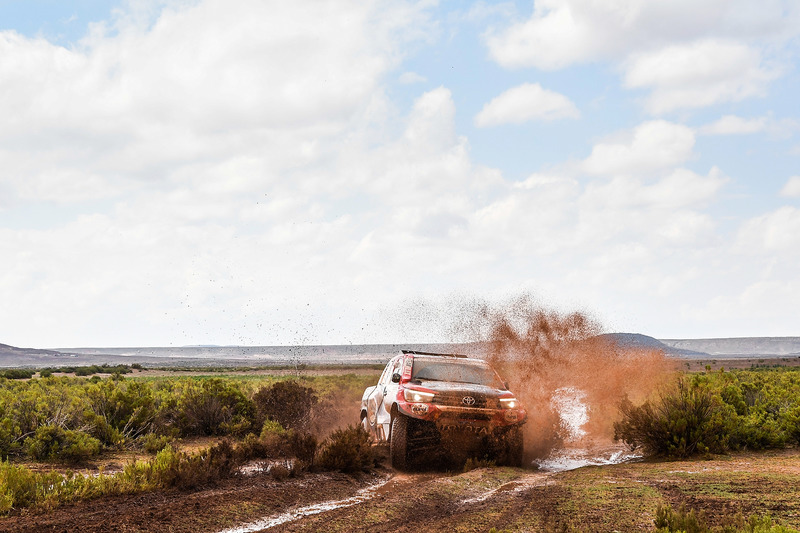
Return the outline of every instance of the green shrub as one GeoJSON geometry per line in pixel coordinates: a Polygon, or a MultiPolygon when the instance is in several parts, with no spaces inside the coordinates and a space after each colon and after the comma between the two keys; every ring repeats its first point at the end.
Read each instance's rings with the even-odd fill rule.
{"type": "Polygon", "coordinates": [[[683,504],[678,511],[674,511],[670,505],[664,506],[658,505],[654,522],[656,529],[656,533],[774,533],[800,533],[798,530],[775,524],[769,516],[759,517],[755,515],[746,520],[740,513],[733,517],[732,522],[726,525],[711,528],[707,525],[705,515],[701,512],[696,512],[692,509],[688,510],[683,504]]]}
{"type": "Polygon", "coordinates": [[[30,379],[35,372],[34,370],[22,369],[9,369],[0,373],[0,376],[9,379],[30,379]]]}
{"type": "Polygon", "coordinates": [[[133,440],[152,431],[157,412],[153,391],[147,384],[125,379],[120,376],[116,379],[108,379],[85,385],[86,402],[88,406],[87,419],[94,426],[93,435],[107,445],[120,444],[128,440],[133,440]]]}
{"type": "Polygon", "coordinates": [[[39,426],[33,436],[25,439],[24,444],[25,450],[32,459],[51,461],[78,462],[99,454],[101,449],[100,441],[82,432],[64,429],[59,426],[39,426]]]}
{"type": "Polygon", "coordinates": [[[0,460],[7,461],[8,456],[18,453],[21,448],[21,444],[11,420],[5,417],[0,420],[0,460]]]}
{"type": "Polygon", "coordinates": [[[640,406],[635,406],[627,399],[622,402],[620,409],[623,419],[614,424],[615,440],[622,440],[632,449],[642,448],[646,453],[674,457],[687,457],[698,453],[721,452],[726,449],[729,429],[726,425],[726,420],[730,420],[731,407],[726,411],[724,404],[701,382],[681,377],[671,389],[662,392],[656,400],[646,402],[640,406]]]}
{"type": "Polygon", "coordinates": [[[101,369],[95,365],[91,365],[93,366],[78,367],[74,369],[74,374],[77,376],[83,377],[87,376],[91,376],[95,374],[100,373],[101,369]]]}
{"type": "Polygon", "coordinates": [[[367,470],[375,465],[378,457],[371,443],[371,437],[359,423],[333,432],[323,444],[320,450],[317,463],[322,469],[352,473],[367,470]]]}
{"type": "Polygon", "coordinates": [[[688,533],[710,533],[710,530],[706,524],[705,519],[702,513],[697,513],[693,510],[686,510],[685,506],[681,506],[678,511],[674,511],[670,505],[664,506],[659,505],[656,512],[656,516],[654,522],[658,533],[671,533],[675,532],[688,533]]]}
{"type": "Polygon", "coordinates": [[[249,434],[236,446],[236,452],[239,462],[242,463],[255,459],[273,459],[286,456],[289,449],[288,437],[290,433],[283,431],[282,433],[270,434],[262,434],[262,436],[257,436],[254,434],[249,434]]]}
{"type": "Polygon", "coordinates": [[[171,463],[164,471],[162,479],[164,485],[177,488],[182,490],[193,489],[204,485],[213,484],[232,475],[241,464],[237,459],[237,454],[229,441],[223,440],[218,444],[193,456],[183,453],[177,453],[178,460],[171,463]]]}
{"type": "Polygon", "coordinates": [[[796,444],[800,444],[800,403],[792,408],[787,410],[783,419],[783,429],[787,436],[788,440],[792,441],[796,444]]]}
{"type": "Polygon", "coordinates": [[[188,435],[213,435],[246,434],[254,422],[254,408],[252,403],[243,393],[235,382],[217,378],[199,381],[187,381],[177,407],[181,417],[184,433],[188,435]]]}
{"type": "Polygon", "coordinates": [[[302,385],[296,380],[277,381],[270,386],[259,389],[253,396],[253,401],[256,407],[258,415],[263,419],[270,419],[276,421],[286,429],[306,429],[311,419],[311,412],[318,399],[314,389],[302,385]]]}
{"type": "Polygon", "coordinates": [[[24,467],[10,464],[6,462],[0,462],[0,513],[6,513],[13,508],[22,508],[34,505],[40,497],[43,487],[56,484],[62,479],[62,475],[51,473],[35,473],[24,467]]]}
{"type": "Polygon", "coordinates": [[[139,438],[143,449],[148,453],[155,454],[162,450],[174,442],[174,438],[172,436],[164,435],[159,435],[151,433],[139,438]]]}

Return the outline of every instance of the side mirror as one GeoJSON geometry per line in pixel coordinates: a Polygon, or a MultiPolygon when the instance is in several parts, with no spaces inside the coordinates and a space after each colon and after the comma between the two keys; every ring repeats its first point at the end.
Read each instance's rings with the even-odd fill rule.
{"type": "Polygon", "coordinates": [[[399,383],[401,379],[401,375],[398,373],[394,373],[392,376],[391,381],[394,383],[399,383]]]}

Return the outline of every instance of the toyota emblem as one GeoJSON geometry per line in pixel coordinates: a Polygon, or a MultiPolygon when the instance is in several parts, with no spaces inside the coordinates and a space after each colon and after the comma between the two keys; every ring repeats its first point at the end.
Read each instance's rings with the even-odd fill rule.
{"type": "Polygon", "coordinates": [[[475,403],[475,398],[471,396],[466,396],[462,398],[462,404],[469,406],[474,405],[475,403]]]}

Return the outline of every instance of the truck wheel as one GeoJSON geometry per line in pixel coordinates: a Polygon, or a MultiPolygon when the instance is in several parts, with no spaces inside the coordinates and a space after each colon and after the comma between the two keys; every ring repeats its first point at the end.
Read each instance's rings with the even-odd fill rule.
{"type": "Polygon", "coordinates": [[[396,469],[401,470],[405,470],[407,466],[408,446],[408,418],[398,413],[394,417],[391,424],[390,443],[390,450],[391,466],[396,469]]]}
{"type": "Polygon", "coordinates": [[[375,443],[376,439],[375,432],[370,425],[367,413],[362,413],[361,418],[361,424],[363,429],[368,433],[370,437],[371,443],[375,443]]]}
{"type": "Polygon", "coordinates": [[[506,445],[506,454],[508,465],[514,467],[522,467],[523,463],[523,453],[524,449],[523,444],[523,435],[520,427],[516,427],[508,431],[506,445]]]}

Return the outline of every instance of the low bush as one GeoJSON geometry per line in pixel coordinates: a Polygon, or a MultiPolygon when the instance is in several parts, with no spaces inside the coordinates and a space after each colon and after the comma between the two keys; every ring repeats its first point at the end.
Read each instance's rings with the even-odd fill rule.
{"type": "Polygon", "coordinates": [[[319,444],[316,436],[310,433],[292,432],[289,438],[289,446],[292,454],[304,467],[313,468],[314,464],[314,460],[319,444]]]}
{"type": "Polygon", "coordinates": [[[214,484],[232,475],[241,465],[238,455],[228,440],[223,440],[219,444],[193,455],[177,452],[177,458],[163,471],[162,480],[163,485],[184,490],[193,489],[203,485],[214,484]]]}
{"type": "Polygon", "coordinates": [[[670,389],[661,392],[658,398],[652,401],[647,401],[639,407],[635,406],[627,399],[622,402],[620,409],[623,419],[614,424],[615,440],[622,440],[633,450],[641,448],[647,453],[672,457],[687,457],[698,453],[721,452],[726,449],[728,432],[724,421],[730,418],[723,405],[704,384],[682,376],[670,389]]]}
{"type": "Polygon", "coordinates": [[[798,530],[777,524],[768,516],[759,517],[754,515],[746,520],[741,513],[734,516],[729,524],[716,527],[708,526],[705,515],[701,512],[697,512],[692,509],[687,509],[683,504],[676,512],[670,505],[664,506],[659,505],[656,511],[656,516],[654,522],[656,529],[656,533],[800,533],[798,530]]]}
{"type": "Polygon", "coordinates": [[[200,381],[185,381],[179,391],[180,397],[176,407],[184,434],[191,435],[244,435],[251,429],[254,418],[254,409],[253,404],[244,394],[235,382],[218,378],[213,378],[200,381]]]}
{"type": "Polygon", "coordinates": [[[158,435],[153,433],[149,433],[139,439],[142,447],[147,453],[155,454],[162,450],[173,443],[175,439],[171,436],[165,435],[158,435]]]}
{"type": "Polygon", "coordinates": [[[347,473],[353,473],[367,470],[376,465],[378,458],[375,450],[372,446],[371,437],[359,423],[333,432],[323,443],[318,455],[317,465],[324,470],[340,471],[347,473]]]}
{"type": "Polygon", "coordinates": [[[64,429],[57,426],[40,426],[32,437],[28,437],[24,442],[24,448],[30,457],[37,460],[52,461],[61,461],[75,463],[85,460],[100,453],[101,449],[100,441],[82,432],[64,429]]]}
{"type": "Polygon", "coordinates": [[[693,510],[687,510],[685,506],[681,506],[678,511],[673,510],[671,506],[663,506],[659,505],[656,511],[656,515],[654,523],[658,533],[671,533],[675,532],[690,533],[710,533],[710,530],[706,524],[705,518],[702,512],[697,513],[693,510]]]}
{"type": "Polygon", "coordinates": [[[641,448],[647,453],[677,457],[736,449],[762,450],[800,443],[800,372],[796,368],[766,371],[707,372],[690,376],[678,376],[673,387],[640,406],[624,400],[621,406],[622,420],[614,425],[616,437],[634,448],[641,448]]]}
{"type": "Polygon", "coordinates": [[[7,379],[30,379],[34,375],[35,371],[26,369],[8,369],[0,373],[0,377],[3,377],[7,379]]]}
{"type": "Polygon", "coordinates": [[[276,481],[283,481],[290,477],[291,471],[288,467],[282,464],[278,463],[277,464],[273,464],[269,470],[271,477],[276,481]]]}
{"type": "Polygon", "coordinates": [[[306,429],[311,419],[312,410],[318,399],[314,389],[302,385],[296,380],[277,381],[270,386],[261,388],[252,396],[258,415],[263,419],[268,419],[278,422],[283,428],[301,430],[306,429]]]}
{"type": "Polygon", "coordinates": [[[236,448],[236,452],[241,463],[256,459],[273,459],[287,456],[289,448],[288,439],[289,434],[285,432],[278,434],[257,436],[254,434],[249,434],[240,442],[236,448]]]}

